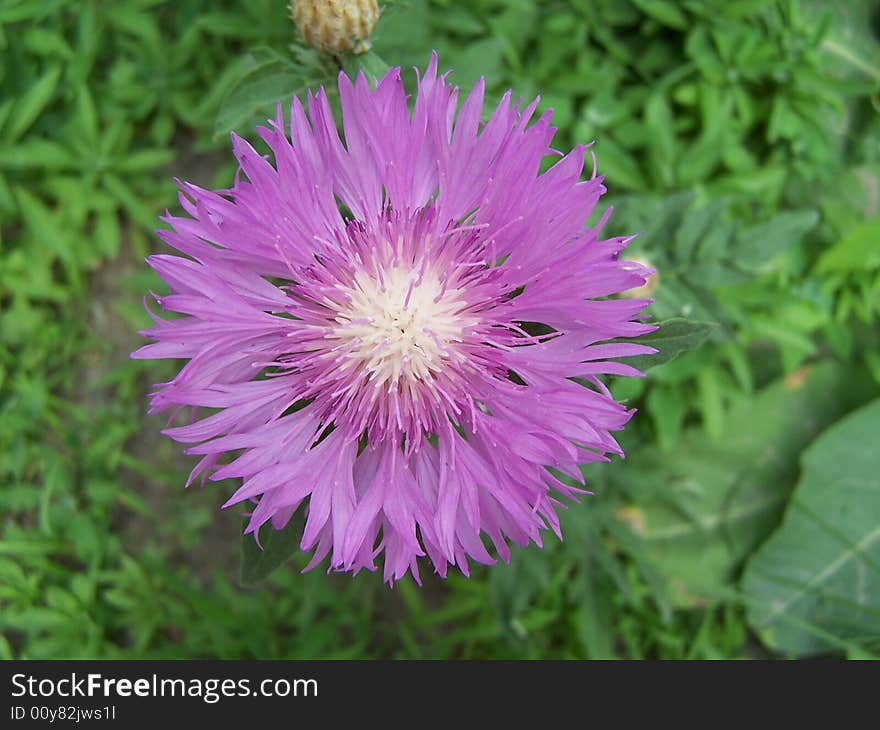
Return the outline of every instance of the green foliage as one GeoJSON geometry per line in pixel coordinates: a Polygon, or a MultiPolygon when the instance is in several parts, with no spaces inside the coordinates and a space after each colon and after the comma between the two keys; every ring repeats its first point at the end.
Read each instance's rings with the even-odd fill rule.
{"type": "Polygon", "coordinates": [[[707,0],[398,0],[386,3],[369,55],[329,59],[301,46],[282,0],[119,0],[11,0],[0,7],[0,532],[0,657],[630,657],[707,658],[754,656],[760,644],[783,655],[880,651],[870,481],[876,470],[876,402],[847,418],[847,413],[876,396],[880,385],[878,217],[880,181],[880,49],[874,0],[707,0]],[[141,262],[159,243],[152,234],[162,210],[176,207],[173,176],[225,188],[235,173],[226,137],[230,129],[255,141],[253,127],[306,89],[324,84],[333,106],[337,68],[375,75],[400,64],[409,84],[433,47],[463,90],[485,75],[490,102],[508,89],[554,111],[557,149],[591,140],[615,210],[605,234],[639,233],[626,255],[644,258],[658,271],[651,314],[662,328],[641,341],[659,346],[658,356],[631,359],[648,377],[608,383],[616,395],[640,410],[621,437],[629,458],[583,469],[595,494],[562,515],[564,543],[548,537],[544,549],[516,549],[509,565],[476,568],[471,576],[383,587],[380,575],[303,575],[293,533],[261,531],[262,552],[249,537],[239,576],[240,519],[216,508],[236,485],[181,489],[191,462],[158,433],[163,421],[144,416],[146,392],[174,372],[174,363],[145,365],[127,358],[149,320],[140,302],[143,292],[163,286],[141,262]]]}
{"type": "Polygon", "coordinates": [[[259,541],[250,535],[245,535],[241,541],[240,580],[243,585],[252,585],[266,578],[296,553],[304,525],[298,514],[283,530],[265,529],[259,536],[259,541]]]}
{"type": "Polygon", "coordinates": [[[288,101],[293,94],[303,99],[307,91],[323,86],[330,88],[334,77],[332,64],[320,54],[312,50],[293,46],[294,56],[290,58],[270,48],[260,49],[246,55],[240,69],[240,75],[223,100],[214,122],[215,136],[219,137],[235,130],[248,131],[254,128],[255,123],[262,123],[267,117],[273,117],[276,104],[281,100],[288,101]]]}
{"type": "Polygon", "coordinates": [[[743,579],[743,590],[749,598],[749,620],[770,648],[789,655],[802,656],[843,648],[851,644],[876,653],[880,648],[877,626],[880,621],[880,585],[880,483],[875,452],[865,446],[875,441],[880,428],[880,400],[872,401],[827,430],[802,454],[802,476],[788,506],[782,525],[750,560],[743,579]]]}
{"type": "Polygon", "coordinates": [[[826,364],[805,371],[797,377],[771,384],[752,397],[738,398],[725,419],[720,440],[700,428],[687,429],[672,452],[647,445],[630,453],[626,469],[608,469],[607,485],[626,497],[623,519],[642,542],[640,553],[650,560],[664,579],[674,603],[687,606],[701,605],[722,597],[747,556],[765,539],[778,521],[797,474],[797,457],[819,430],[854,406],[868,389],[864,376],[826,364]]]}
{"type": "Polygon", "coordinates": [[[714,329],[714,325],[710,323],[688,320],[681,318],[674,318],[658,323],[658,329],[639,338],[638,343],[656,348],[658,353],[634,357],[627,362],[632,366],[641,369],[657,366],[674,359],[681,354],[697,347],[702,344],[714,329]]]}

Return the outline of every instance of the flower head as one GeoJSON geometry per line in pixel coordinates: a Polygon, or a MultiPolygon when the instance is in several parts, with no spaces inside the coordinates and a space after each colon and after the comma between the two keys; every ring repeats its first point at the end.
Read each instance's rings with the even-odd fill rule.
{"type": "Polygon", "coordinates": [[[379,17],[380,11],[376,0],[293,0],[290,7],[291,17],[307,45],[327,53],[336,54],[349,52],[362,53],[370,49],[371,45],[369,38],[374,29],[379,17]]]}
{"type": "Polygon", "coordinates": [[[235,134],[232,139],[241,172],[230,190],[212,191],[180,183],[184,217],[165,216],[172,229],[158,233],[182,255],[154,255],[147,260],[171,289],[157,304],[181,317],[161,319],[141,334],[156,340],[133,353],[136,358],[188,358],[178,375],[152,393],[152,411],[194,409],[191,422],[164,431],[202,457],[190,477],[244,480],[225,506],[244,503],[252,507],[246,532],[284,528],[299,507],[307,514],[300,547],[339,570],[372,569],[382,553],[386,581],[418,573],[418,558],[425,555],[443,577],[451,564],[468,573],[468,558],[484,564],[509,556],[509,544],[541,543],[541,531],[549,527],[559,534],[558,497],[576,497],[580,464],[623,453],[610,433],[623,427],[633,412],[615,402],[599,376],[641,374],[611,358],[653,352],[648,346],[607,341],[653,330],[635,318],[649,301],[607,297],[643,284],[648,269],[617,258],[628,238],[598,238],[608,213],[592,228],[584,223],[605,190],[600,176],[581,181],[586,147],[578,146],[543,173],[539,170],[554,133],[549,111],[530,124],[538,101],[522,109],[506,94],[486,122],[481,124],[484,88],[479,81],[458,109],[458,91],[438,75],[435,55],[422,76],[410,111],[398,68],[373,85],[339,75],[345,144],[340,140],[324,90],[292,103],[289,139],[281,115],[258,133],[273,153],[274,165],[235,134]]]}

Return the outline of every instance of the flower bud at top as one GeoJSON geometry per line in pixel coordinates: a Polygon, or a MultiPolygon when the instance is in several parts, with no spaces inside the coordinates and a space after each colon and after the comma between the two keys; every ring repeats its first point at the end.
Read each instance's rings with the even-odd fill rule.
{"type": "Polygon", "coordinates": [[[291,4],[291,17],[307,45],[326,53],[335,54],[350,52],[359,53],[366,52],[370,47],[369,37],[375,26],[379,16],[379,10],[376,0],[294,0],[291,4]]]}

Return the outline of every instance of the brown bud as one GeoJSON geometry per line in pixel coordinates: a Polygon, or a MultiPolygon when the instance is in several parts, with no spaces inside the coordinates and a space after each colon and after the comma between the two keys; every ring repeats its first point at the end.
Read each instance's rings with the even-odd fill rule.
{"type": "Polygon", "coordinates": [[[291,7],[291,17],[305,42],[312,47],[329,54],[337,54],[349,52],[362,53],[370,49],[369,38],[379,17],[379,10],[376,0],[293,0],[291,7]]]}

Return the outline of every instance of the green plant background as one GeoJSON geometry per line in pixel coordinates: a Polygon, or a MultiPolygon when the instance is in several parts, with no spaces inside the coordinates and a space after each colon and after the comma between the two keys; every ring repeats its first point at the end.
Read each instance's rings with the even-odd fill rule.
{"type": "Polygon", "coordinates": [[[276,100],[333,78],[337,62],[299,46],[283,0],[0,0],[0,656],[7,658],[380,657],[438,658],[875,656],[880,650],[880,339],[880,79],[879,4],[868,0],[545,0],[402,0],[386,3],[370,55],[340,60],[348,69],[424,65],[432,47],[463,88],[484,74],[493,100],[507,88],[554,109],[558,148],[595,139],[599,170],[606,175],[615,232],[641,232],[631,249],[660,270],[653,315],[665,321],[663,350],[683,353],[651,368],[645,380],[611,383],[616,394],[641,409],[622,436],[628,459],[584,470],[596,494],[563,515],[564,542],[516,550],[510,562],[448,579],[384,586],[379,575],[300,574],[300,556],[255,584],[239,575],[241,520],[218,508],[235,485],[182,488],[191,463],[158,434],[164,419],[144,416],[146,392],[173,373],[173,364],[129,361],[146,317],[141,296],[163,286],[142,260],[161,246],[152,232],[163,209],[177,206],[172,176],[224,188],[234,173],[227,133],[232,128],[253,139],[253,124],[271,113],[276,100]]]}

